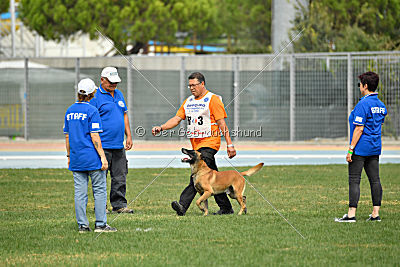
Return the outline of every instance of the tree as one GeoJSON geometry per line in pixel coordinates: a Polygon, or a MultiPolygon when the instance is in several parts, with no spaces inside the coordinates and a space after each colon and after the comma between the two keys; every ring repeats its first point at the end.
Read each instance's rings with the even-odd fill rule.
{"type": "Polygon", "coordinates": [[[271,0],[250,0],[246,1],[234,0],[221,0],[219,6],[219,16],[222,27],[227,36],[228,42],[228,51],[234,53],[262,53],[271,52],[271,0]],[[230,42],[233,38],[234,42],[230,42]]]}
{"type": "Polygon", "coordinates": [[[254,5],[250,5],[251,2],[248,2],[248,8],[249,12],[247,18],[247,24],[249,31],[250,36],[249,40],[254,41],[254,44],[250,44],[257,53],[257,51],[264,52],[271,52],[271,21],[272,17],[271,10],[271,1],[260,1],[251,1],[255,2],[254,5]]]}
{"type": "Polygon", "coordinates": [[[236,40],[238,40],[239,35],[244,25],[242,16],[243,12],[243,1],[239,0],[221,0],[218,10],[219,23],[224,30],[227,40],[227,52],[234,52],[234,45],[236,45],[236,40]]]}
{"type": "Polygon", "coordinates": [[[397,19],[400,15],[400,2],[396,0],[321,0],[317,1],[310,1],[308,9],[300,7],[294,22],[295,26],[293,31],[298,32],[304,29],[301,37],[294,44],[294,48],[296,52],[316,52],[386,50],[392,50],[400,47],[400,21],[397,19]]]}
{"type": "Polygon", "coordinates": [[[271,0],[251,0],[247,1],[231,0],[95,0],[21,0],[20,9],[20,17],[24,24],[47,40],[64,41],[82,33],[88,33],[93,40],[103,35],[113,41],[115,48],[123,54],[138,53],[141,48],[146,48],[148,40],[156,40],[168,44],[172,44],[177,42],[175,35],[179,32],[185,32],[187,37],[184,42],[190,42],[195,45],[200,44],[202,48],[204,44],[220,40],[221,36],[228,38],[229,51],[236,52],[270,52],[271,0]],[[126,49],[131,45],[132,49],[126,49]]]}
{"type": "Polygon", "coordinates": [[[8,0],[1,0],[0,3],[0,13],[8,12],[9,8],[9,4],[11,2],[8,0]]]}
{"type": "Polygon", "coordinates": [[[105,5],[113,8],[105,9],[103,4],[99,4],[98,1],[90,0],[95,3],[94,11],[91,12],[93,17],[93,22],[83,29],[90,33],[91,38],[97,37],[100,32],[108,37],[113,41],[115,46],[122,54],[126,54],[126,47],[131,43],[134,47],[133,51],[138,52],[140,48],[145,48],[149,40],[156,39],[162,30],[166,28],[173,29],[177,28],[169,13],[168,6],[163,1],[157,0],[121,0],[123,1],[103,0],[99,2],[109,2],[105,5]]]}
{"type": "Polygon", "coordinates": [[[124,54],[127,54],[126,48],[130,43],[135,47],[131,50],[138,52],[140,48],[145,47],[149,40],[156,38],[157,36],[170,42],[174,39],[174,34],[177,29],[177,24],[172,15],[175,8],[174,4],[179,5],[180,1],[140,0],[49,0],[22,0],[20,9],[22,21],[31,29],[35,31],[48,40],[62,41],[70,38],[80,33],[89,33],[92,39],[98,38],[100,35],[104,35],[113,41],[117,50],[124,54]],[[164,32],[171,35],[165,36],[164,32]]]}
{"type": "Polygon", "coordinates": [[[68,38],[81,30],[83,25],[89,21],[89,17],[91,14],[89,3],[86,1],[79,0],[75,1],[47,0],[21,0],[19,9],[20,13],[19,16],[25,25],[39,34],[46,40],[51,40],[60,41],[68,38]]]}
{"type": "Polygon", "coordinates": [[[196,47],[199,43],[201,46],[201,51],[202,53],[202,48],[205,43],[210,40],[219,37],[221,34],[221,28],[218,22],[218,11],[217,6],[218,0],[198,0],[194,1],[190,0],[183,0],[185,7],[185,19],[180,26],[180,30],[189,33],[188,38],[190,38],[196,53],[196,47]]]}
{"type": "Polygon", "coordinates": [[[123,54],[130,53],[137,53],[141,48],[145,48],[149,40],[158,40],[168,43],[172,43],[176,40],[175,33],[179,30],[190,32],[195,42],[198,38],[201,43],[210,37],[216,35],[216,0],[199,0],[194,2],[186,0],[69,0],[21,0],[20,15],[25,25],[35,31],[48,40],[62,41],[70,38],[80,33],[88,33],[93,40],[103,34],[113,41],[115,48],[123,54]],[[133,45],[132,49],[127,51],[128,45],[133,45]]]}

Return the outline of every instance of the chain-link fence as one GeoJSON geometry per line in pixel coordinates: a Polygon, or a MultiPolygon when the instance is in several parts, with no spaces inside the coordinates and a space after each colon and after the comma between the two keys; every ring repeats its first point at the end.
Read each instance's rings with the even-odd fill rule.
{"type": "Polygon", "coordinates": [[[174,56],[149,57],[145,56],[90,58],[52,58],[0,59],[0,90],[0,136],[17,136],[33,139],[63,138],[62,128],[64,114],[68,106],[74,102],[76,97],[75,86],[81,78],[89,77],[99,84],[101,69],[106,66],[117,66],[122,80],[118,87],[123,92],[128,105],[131,128],[137,140],[177,140],[184,137],[178,129],[166,133],[160,137],[152,137],[151,132],[152,126],[161,124],[174,115],[181,104],[191,93],[187,88],[187,77],[191,72],[198,71],[205,75],[207,89],[222,96],[228,116],[227,122],[235,140],[288,141],[307,140],[317,138],[344,138],[348,136],[348,115],[358,101],[360,94],[357,84],[359,75],[367,71],[375,71],[380,75],[379,96],[388,108],[388,115],[383,129],[383,135],[398,138],[400,131],[400,52],[294,54],[277,56],[271,55],[174,56]]]}

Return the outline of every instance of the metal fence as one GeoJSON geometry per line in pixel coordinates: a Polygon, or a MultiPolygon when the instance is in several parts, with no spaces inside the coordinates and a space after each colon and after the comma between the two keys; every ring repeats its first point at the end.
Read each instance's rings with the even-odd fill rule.
{"type": "Polygon", "coordinates": [[[28,139],[61,139],[64,114],[69,105],[74,102],[76,95],[75,86],[81,78],[89,77],[99,84],[101,69],[106,66],[118,66],[122,81],[117,87],[123,92],[128,105],[131,127],[137,140],[176,140],[183,138],[177,129],[160,137],[152,137],[151,127],[162,123],[174,115],[184,99],[190,95],[190,91],[186,88],[188,74],[198,70],[206,76],[206,88],[222,96],[228,116],[227,123],[236,140],[285,141],[308,140],[318,138],[345,138],[349,135],[347,118],[360,96],[357,76],[369,70],[377,72],[380,76],[379,97],[388,107],[388,115],[383,130],[383,135],[398,138],[400,130],[400,52],[377,52],[373,53],[288,54],[277,57],[273,55],[174,56],[164,56],[150,57],[143,56],[90,58],[44,58],[0,59],[0,136],[19,136],[28,139]]]}

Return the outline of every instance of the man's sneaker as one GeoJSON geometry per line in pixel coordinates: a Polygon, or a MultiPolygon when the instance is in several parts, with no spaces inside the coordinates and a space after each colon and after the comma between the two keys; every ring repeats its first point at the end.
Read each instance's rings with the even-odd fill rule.
{"type": "Polygon", "coordinates": [[[112,213],[129,213],[131,214],[135,212],[133,210],[126,207],[118,209],[112,211],[112,213]]]}
{"type": "Polygon", "coordinates": [[[376,218],[372,217],[372,214],[370,214],[368,219],[365,221],[376,221],[380,222],[381,220],[380,216],[374,217],[376,218]]]}
{"type": "Polygon", "coordinates": [[[356,217],[348,217],[348,214],[346,214],[341,218],[335,218],[335,222],[348,222],[353,223],[351,222],[356,222],[356,217]]]}
{"type": "Polygon", "coordinates": [[[116,232],[117,230],[116,228],[112,227],[107,224],[106,224],[102,226],[96,226],[94,232],[116,232]]]}
{"type": "Polygon", "coordinates": [[[80,225],[79,228],[79,233],[83,233],[90,232],[93,230],[89,229],[91,228],[85,225],[80,225]]]}
{"type": "MultiPolygon", "coordinates": [[[[213,213],[213,215],[222,215],[233,214],[234,212],[235,211],[231,208],[230,210],[221,210],[221,209],[218,211],[213,213]]],[[[247,210],[246,211],[247,213],[247,210]]]]}
{"type": "Polygon", "coordinates": [[[183,206],[178,202],[177,201],[173,201],[171,204],[172,207],[176,212],[178,216],[184,216],[186,211],[185,210],[183,206]]]}

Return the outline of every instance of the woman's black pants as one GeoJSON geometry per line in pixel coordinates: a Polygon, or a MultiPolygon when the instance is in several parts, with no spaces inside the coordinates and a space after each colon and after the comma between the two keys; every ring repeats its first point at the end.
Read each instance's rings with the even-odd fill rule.
{"type": "Polygon", "coordinates": [[[379,155],[369,156],[361,156],[354,154],[352,156],[352,162],[350,162],[348,166],[349,178],[349,207],[357,208],[358,203],[360,195],[360,187],[361,175],[363,168],[364,168],[369,180],[371,191],[373,206],[381,206],[382,194],[382,187],[380,182],[379,171],[379,155]]]}

